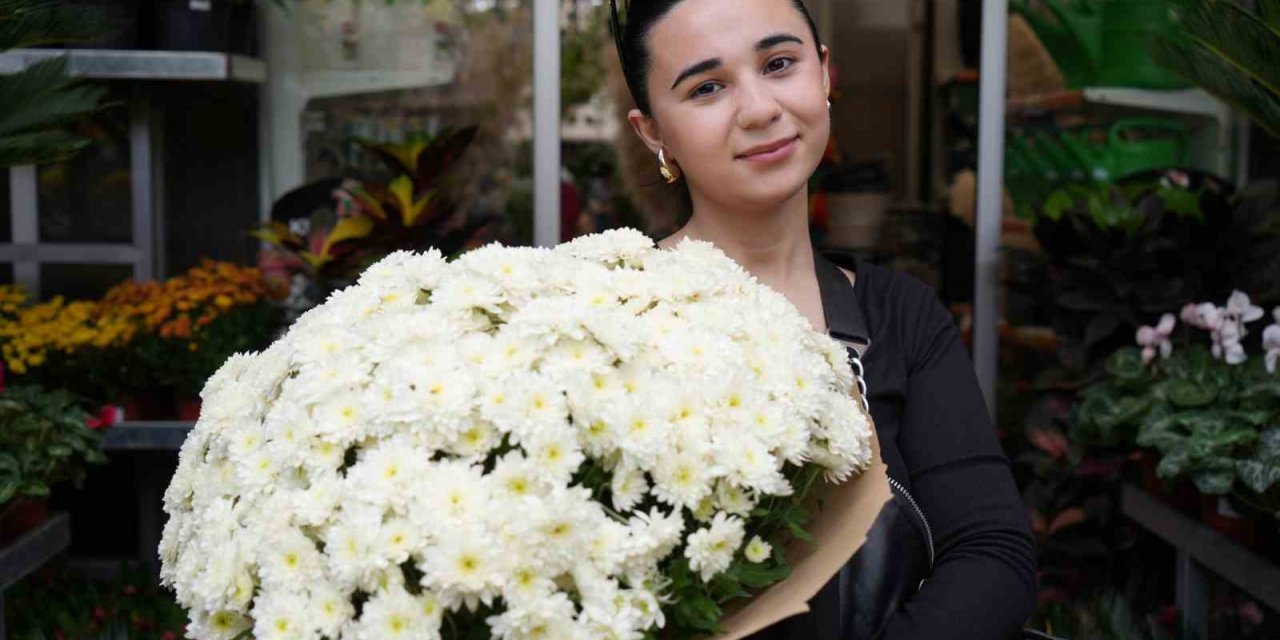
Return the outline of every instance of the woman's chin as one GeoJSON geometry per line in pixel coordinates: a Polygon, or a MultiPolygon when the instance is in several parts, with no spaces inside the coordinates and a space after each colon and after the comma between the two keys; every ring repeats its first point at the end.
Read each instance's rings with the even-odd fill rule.
{"type": "Polygon", "coordinates": [[[802,172],[798,171],[777,172],[771,175],[761,175],[747,176],[737,181],[736,190],[739,198],[753,204],[780,204],[792,198],[807,186],[809,176],[813,171],[802,172]]]}

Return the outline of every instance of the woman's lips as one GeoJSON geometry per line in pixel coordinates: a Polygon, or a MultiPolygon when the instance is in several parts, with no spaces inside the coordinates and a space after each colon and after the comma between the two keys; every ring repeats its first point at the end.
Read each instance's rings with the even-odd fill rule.
{"type": "Polygon", "coordinates": [[[783,159],[791,155],[796,147],[798,136],[759,147],[752,151],[739,155],[736,159],[757,163],[772,163],[783,159]]]}

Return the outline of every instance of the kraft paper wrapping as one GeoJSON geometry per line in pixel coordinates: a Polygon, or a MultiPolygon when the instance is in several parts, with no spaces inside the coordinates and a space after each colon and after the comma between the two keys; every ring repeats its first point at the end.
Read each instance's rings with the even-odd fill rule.
{"type": "Polygon", "coordinates": [[[787,618],[808,612],[808,603],[854,554],[861,546],[884,505],[892,496],[887,479],[887,468],[881,460],[878,442],[873,430],[871,464],[864,472],[839,485],[823,484],[806,501],[812,518],[809,530],[816,544],[795,540],[788,546],[787,557],[793,569],[790,576],[728,612],[722,623],[725,632],[715,640],[739,640],[787,618]]]}

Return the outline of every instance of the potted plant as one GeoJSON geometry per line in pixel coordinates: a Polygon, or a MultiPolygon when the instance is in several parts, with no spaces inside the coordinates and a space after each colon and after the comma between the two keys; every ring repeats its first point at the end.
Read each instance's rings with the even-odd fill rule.
{"type": "MultiPolygon", "coordinates": [[[[0,167],[61,161],[77,153],[92,143],[90,139],[72,133],[67,126],[108,106],[104,101],[108,89],[68,76],[66,57],[56,57],[33,65],[17,73],[0,74],[0,154],[0,167]]],[[[58,4],[34,0],[0,2],[0,52],[12,49],[88,41],[102,33],[91,12],[81,12],[58,4]]]]}
{"type": "Polygon", "coordinates": [[[30,305],[26,293],[20,286],[0,285],[0,296],[4,309],[0,316],[0,353],[7,372],[16,383],[64,389],[96,403],[127,404],[121,400],[135,389],[146,388],[139,379],[140,371],[131,355],[132,343],[142,327],[139,310],[133,307],[105,304],[101,301],[68,301],[61,297],[30,305]]]}
{"type": "Polygon", "coordinates": [[[62,482],[83,483],[86,463],[98,464],[107,460],[100,450],[102,435],[90,425],[92,419],[71,394],[63,390],[49,391],[33,386],[20,386],[0,391],[0,541],[8,541],[47,517],[47,499],[52,485],[62,482]]]}
{"type": "Polygon", "coordinates": [[[1222,308],[1210,303],[1185,306],[1181,315],[1188,328],[1179,336],[1186,340],[1207,337],[1207,342],[1173,348],[1176,319],[1167,313],[1156,326],[1141,327],[1137,335],[1138,346],[1122,348],[1111,355],[1107,364],[1108,377],[1088,387],[1076,413],[1076,428],[1132,440],[1161,454],[1155,473],[1165,481],[1187,476],[1204,497],[1202,515],[1208,524],[1247,542],[1252,535],[1246,522],[1234,512],[1244,505],[1250,513],[1280,521],[1280,426],[1280,373],[1280,308],[1273,314],[1277,323],[1263,331],[1265,354],[1248,355],[1244,343],[1249,333],[1245,326],[1262,318],[1262,309],[1251,304],[1247,295],[1236,291],[1222,308]]]}
{"type": "Polygon", "coordinates": [[[162,415],[149,415],[194,420],[198,415],[198,395],[205,381],[232,353],[265,348],[279,325],[277,303],[285,292],[269,284],[259,269],[206,260],[186,272],[162,282],[125,282],[109,290],[103,303],[114,308],[133,309],[142,314],[144,329],[134,347],[139,369],[146,373],[148,387],[168,399],[162,415]]]}
{"type": "Polygon", "coordinates": [[[383,162],[385,178],[345,182],[334,191],[335,206],[304,219],[287,222],[278,219],[248,232],[273,247],[263,258],[264,266],[291,284],[290,296],[286,304],[292,317],[323,300],[330,292],[351,283],[366,266],[395,251],[434,248],[449,256],[480,244],[489,229],[497,220],[496,216],[470,219],[458,214],[448,192],[448,171],[457,163],[479,130],[473,126],[443,132],[433,137],[413,137],[402,143],[378,143],[358,140],[364,150],[383,162]]]}

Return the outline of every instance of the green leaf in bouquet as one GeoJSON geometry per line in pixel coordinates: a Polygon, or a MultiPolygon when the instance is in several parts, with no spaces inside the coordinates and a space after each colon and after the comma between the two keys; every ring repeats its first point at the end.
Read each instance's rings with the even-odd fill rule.
{"type": "Polygon", "coordinates": [[[1235,480],[1235,470],[1232,466],[1210,470],[1192,472],[1192,480],[1199,491],[1207,495],[1224,495],[1230,492],[1235,480]]]}
{"type": "Polygon", "coordinates": [[[791,568],[784,563],[774,561],[770,559],[758,564],[746,563],[740,565],[738,576],[743,585],[753,589],[762,589],[786,578],[791,574],[791,568]]]}
{"type": "Polygon", "coordinates": [[[15,477],[0,478],[0,504],[4,504],[15,497],[19,488],[19,480],[15,477]]]}
{"type": "Polygon", "coordinates": [[[46,450],[51,457],[58,458],[65,458],[70,456],[73,452],[70,446],[59,444],[49,446],[46,450]]]}
{"type": "Polygon", "coordinates": [[[815,540],[809,532],[804,529],[802,525],[793,522],[789,522],[787,526],[788,531],[797,539],[804,541],[811,544],[814,544],[815,540]]]}

